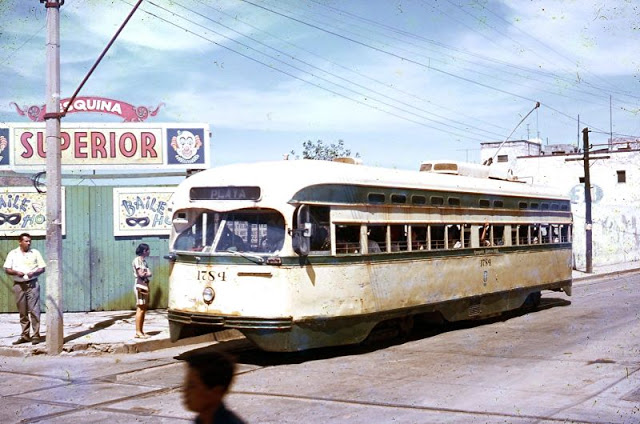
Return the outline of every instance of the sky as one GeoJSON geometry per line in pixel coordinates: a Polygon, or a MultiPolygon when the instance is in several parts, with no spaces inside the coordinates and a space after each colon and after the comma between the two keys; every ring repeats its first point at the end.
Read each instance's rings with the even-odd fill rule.
{"type": "MultiPolygon", "coordinates": [[[[640,137],[640,2],[634,0],[213,0],[145,0],[78,95],[105,97],[154,108],[163,103],[153,122],[209,123],[211,134],[211,166],[279,159],[293,150],[300,156],[303,142],[321,140],[327,145],[340,140],[367,165],[416,170],[424,160],[454,160],[479,162],[481,142],[539,138],[543,144],[578,144],[581,128],[591,128],[590,143],[605,144],[609,137],[640,137]],[[521,120],[534,109],[537,101],[541,104],[518,126],[521,120]]],[[[46,8],[36,0],[0,0],[0,123],[27,121],[16,113],[12,101],[21,107],[45,104],[46,8]]],[[[134,0],[66,0],[60,10],[60,51],[61,97],[71,96],[135,4],[134,0]]],[[[75,113],[63,118],[63,122],[118,122],[113,115],[75,113]]]]}

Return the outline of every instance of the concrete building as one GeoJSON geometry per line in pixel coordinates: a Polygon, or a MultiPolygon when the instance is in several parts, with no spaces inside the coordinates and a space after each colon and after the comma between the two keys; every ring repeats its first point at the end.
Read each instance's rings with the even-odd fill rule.
{"type": "MultiPolygon", "coordinates": [[[[593,264],[599,266],[640,260],[640,139],[615,139],[603,145],[592,145],[590,152],[590,173],[592,198],[593,264]]],[[[574,224],[573,237],[574,264],[577,269],[584,269],[586,265],[584,171],[582,148],[570,144],[544,145],[538,140],[518,140],[506,142],[500,149],[501,142],[481,143],[481,162],[493,157],[492,167],[511,173],[519,179],[542,185],[558,186],[571,197],[574,224]]]]}

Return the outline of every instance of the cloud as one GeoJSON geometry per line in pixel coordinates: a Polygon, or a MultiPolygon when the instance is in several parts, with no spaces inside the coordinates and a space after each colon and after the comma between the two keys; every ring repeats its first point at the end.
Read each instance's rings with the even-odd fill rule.
{"type": "Polygon", "coordinates": [[[555,71],[571,70],[576,68],[602,75],[619,75],[637,71],[638,61],[629,60],[637,49],[637,41],[640,34],[640,7],[637,3],[621,0],[604,2],[593,0],[545,2],[539,1],[524,2],[511,0],[506,0],[505,4],[509,6],[511,14],[505,18],[514,24],[508,32],[531,52],[537,52],[537,55],[526,54],[525,62],[532,66],[543,64],[544,68],[555,71]]]}

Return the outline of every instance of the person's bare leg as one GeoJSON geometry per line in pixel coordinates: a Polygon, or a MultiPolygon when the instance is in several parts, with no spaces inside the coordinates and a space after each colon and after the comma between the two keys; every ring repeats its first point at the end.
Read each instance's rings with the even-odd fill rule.
{"type": "Polygon", "coordinates": [[[144,305],[139,305],[137,306],[135,323],[136,327],[136,336],[139,337],[144,336],[143,327],[145,315],[145,310],[144,305]]]}

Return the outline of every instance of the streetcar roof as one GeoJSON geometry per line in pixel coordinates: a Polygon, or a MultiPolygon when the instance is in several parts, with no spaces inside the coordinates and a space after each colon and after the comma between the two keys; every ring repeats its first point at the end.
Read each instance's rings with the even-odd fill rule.
{"type": "MultiPolygon", "coordinates": [[[[284,160],[278,161],[233,164],[205,170],[191,176],[181,183],[172,198],[174,207],[183,207],[190,203],[190,189],[196,187],[238,187],[259,186],[266,195],[262,200],[276,205],[280,202],[289,202],[296,193],[305,188],[323,184],[347,186],[369,186],[404,189],[420,189],[467,193],[479,193],[498,196],[513,196],[536,197],[561,200],[568,200],[567,196],[555,188],[504,180],[457,175],[394,169],[318,160],[284,160]]],[[[236,207],[241,205],[234,202],[236,207]]]]}

